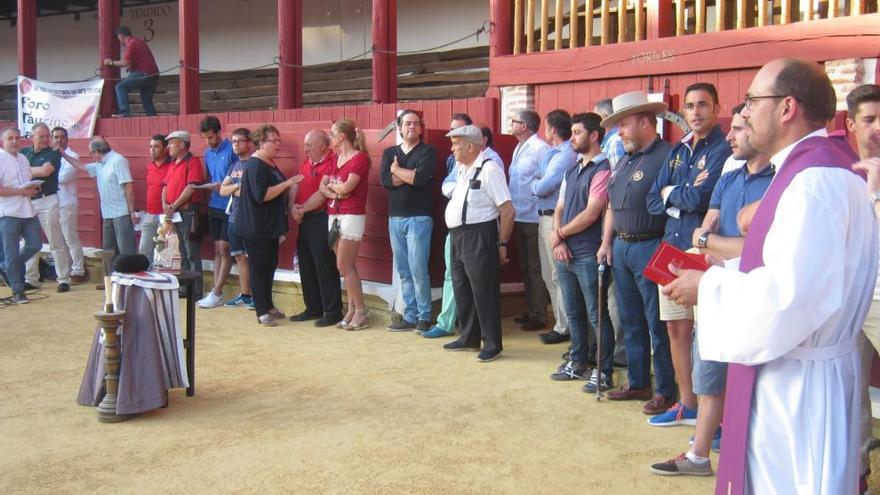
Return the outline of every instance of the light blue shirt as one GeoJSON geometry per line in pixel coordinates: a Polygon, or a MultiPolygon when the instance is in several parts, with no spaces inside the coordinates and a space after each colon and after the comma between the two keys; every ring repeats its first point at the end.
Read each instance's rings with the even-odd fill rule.
{"type": "Polygon", "coordinates": [[[533,182],[531,186],[532,194],[537,197],[537,210],[543,210],[555,209],[559,195],[560,186],[566,173],[577,162],[577,156],[570,141],[565,141],[550,149],[538,168],[539,179],[533,182]]]}
{"type": "Polygon", "coordinates": [[[86,165],[89,175],[95,177],[100,198],[101,215],[105,219],[110,219],[127,216],[130,212],[123,185],[133,181],[127,159],[121,155],[111,150],[98,162],[86,165]]]}
{"type": "Polygon", "coordinates": [[[509,170],[509,189],[515,211],[514,221],[528,223],[538,223],[538,198],[532,194],[532,183],[539,179],[538,168],[550,150],[550,146],[536,135],[532,135],[529,139],[518,144],[515,149],[509,170]]]}
{"type": "Polygon", "coordinates": [[[606,133],[600,146],[603,152],[608,159],[612,172],[612,176],[616,171],[621,158],[625,155],[625,151],[622,139],[619,134],[619,127],[615,126],[606,133]]]}

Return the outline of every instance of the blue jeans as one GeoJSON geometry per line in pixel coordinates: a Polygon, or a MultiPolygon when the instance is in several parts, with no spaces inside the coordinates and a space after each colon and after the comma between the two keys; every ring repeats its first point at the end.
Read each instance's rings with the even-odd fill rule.
{"type": "Polygon", "coordinates": [[[389,217],[389,229],[390,239],[393,255],[401,282],[402,295],[405,306],[404,319],[410,322],[431,321],[431,291],[428,267],[433,218],[426,216],[415,217],[389,217]]]}
{"type": "Polygon", "coordinates": [[[20,218],[8,217],[0,217],[0,234],[4,251],[5,269],[10,282],[13,293],[20,293],[24,291],[25,269],[25,262],[38,252],[42,246],[41,237],[41,227],[37,217],[25,218],[20,218]],[[21,237],[26,241],[23,248],[19,249],[21,237]]]}
{"type": "Polygon", "coordinates": [[[146,116],[155,116],[156,114],[153,102],[153,98],[158,82],[158,75],[147,76],[142,72],[135,71],[130,73],[115,85],[115,89],[119,114],[123,116],[130,116],[130,111],[128,93],[134,89],[139,89],[141,99],[146,116]]]}
{"type": "Polygon", "coordinates": [[[621,320],[623,326],[628,370],[629,387],[636,389],[650,386],[651,359],[653,355],[653,361],[655,380],[655,392],[667,398],[673,398],[675,394],[675,382],[668,336],[666,326],[659,317],[658,289],[656,284],[643,276],[642,272],[659,244],[661,239],[638,242],[626,242],[615,238],[613,247],[612,268],[621,320]]]}
{"type": "MultiPolygon", "coordinates": [[[[588,335],[589,329],[587,323],[588,317],[594,333],[598,334],[598,316],[600,310],[602,317],[602,346],[600,360],[600,370],[609,376],[612,372],[614,350],[615,346],[614,329],[608,313],[607,300],[604,300],[600,309],[598,298],[599,282],[597,261],[594,255],[575,259],[570,262],[556,261],[557,279],[562,292],[563,304],[566,309],[572,344],[571,360],[582,365],[586,365],[591,352],[588,335]]],[[[606,271],[603,281],[605,287],[611,280],[606,271]]]]}

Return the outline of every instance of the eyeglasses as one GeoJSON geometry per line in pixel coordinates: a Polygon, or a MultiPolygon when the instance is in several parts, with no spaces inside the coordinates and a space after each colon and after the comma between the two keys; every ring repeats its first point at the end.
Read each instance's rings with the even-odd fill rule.
{"type": "Polygon", "coordinates": [[[704,110],[710,108],[710,103],[705,101],[700,101],[695,103],[686,103],[683,108],[690,113],[696,109],[704,110]]]}
{"type": "Polygon", "coordinates": [[[791,95],[762,95],[758,96],[746,95],[743,102],[745,109],[751,111],[753,102],[754,103],[755,100],[775,98],[785,98],[791,95]]]}
{"type": "Polygon", "coordinates": [[[511,122],[517,124],[524,124],[524,122],[519,120],[513,119],[512,118],[511,122]]]}
{"type": "Polygon", "coordinates": [[[234,144],[246,143],[252,141],[249,139],[233,139],[232,142],[234,144]]]}

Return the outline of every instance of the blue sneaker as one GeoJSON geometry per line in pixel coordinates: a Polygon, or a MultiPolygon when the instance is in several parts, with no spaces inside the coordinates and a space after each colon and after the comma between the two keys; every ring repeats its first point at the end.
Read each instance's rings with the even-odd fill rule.
{"type": "Polygon", "coordinates": [[[422,337],[431,339],[451,336],[454,334],[447,331],[437,326],[434,326],[429,330],[423,333],[422,332],[422,337]]]}
{"type": "Polygon", "coordinates": [[[253,303],[251,296],[247,296],[240,294],[232,299],[224,303],[224,307],[229,307],[246,306],[253,303]]]}
{"type": "Polygon", "coordinates": [[[697,409],[691,409],[686,407],[679,401],[665,412],[654,416],[647,420],[649,425],[656,426],[661,426],[696,425],[697,409]]]}
{"type": "MultiPolygon", "coordinates": [[[[716,453],[720,453],[720,447],[722,432],[721,426],[719,426],[714,434],[713,438],[710,449],[716,453]]],[[[694,440],[694,436],[691,436],[689,440],[689,444],[693,446],[694,440]]]]}

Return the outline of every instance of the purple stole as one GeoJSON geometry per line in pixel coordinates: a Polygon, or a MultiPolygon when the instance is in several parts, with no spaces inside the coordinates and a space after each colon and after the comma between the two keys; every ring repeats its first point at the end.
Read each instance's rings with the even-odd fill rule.
{"type": "MultiPolygon", "coordinates": [[[[745,239],[739,270],[745,274],[756,268],[764,266],[763,253],[764,242],[772,224],[779,201],[784,191],[799,172],[812,167],[826,167],[850,169],[858,159],[847,142],[838,138],[811,137],[796,145],[776,174],[765,194],[756,212],[745,239]]],[[[731,363],[728,368],[726,388],[726,398],[723,414],[723,446],[720,456],[715,495],[745,494],[746,482],[748,429],[756,375],[760,366],[749,366],[731,363]]]]}

